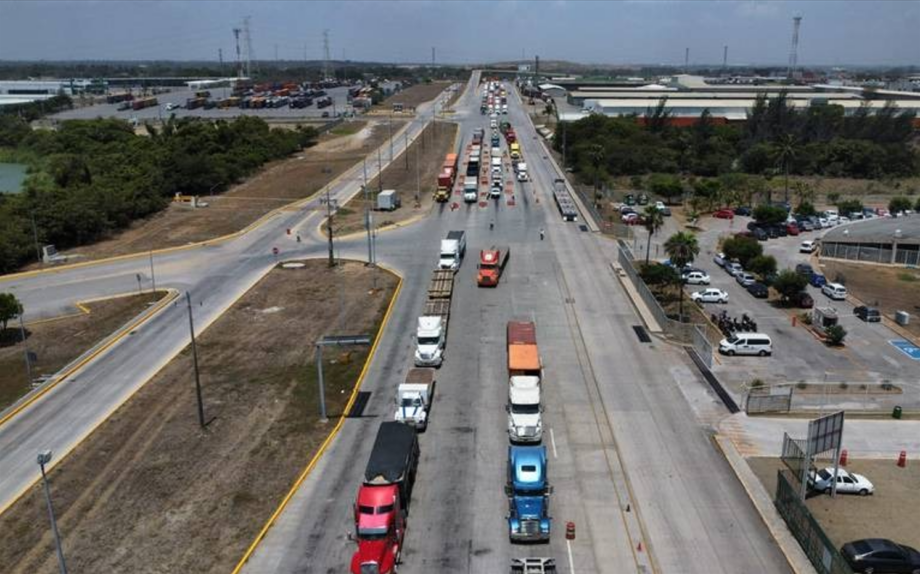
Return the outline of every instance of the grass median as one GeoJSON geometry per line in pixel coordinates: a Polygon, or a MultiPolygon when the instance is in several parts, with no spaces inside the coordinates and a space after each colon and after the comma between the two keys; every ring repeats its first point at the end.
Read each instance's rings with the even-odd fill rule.
{"type": "MultiPolygon", "coordinates": [[[[51,472],[52,493],[69,565],[77,572],[230,572],[335,423],[320,423],[313,343],[323,335],[377,333],[398,279],[392,274],[347,261],[333,270],[317,259],[295,269],[278,268],[271,272],[197,338],[207,429],[200,429],[197,419],[191,356],[188,348],[161,371],[51,472]],[[371,292],[374,272],[379,290],[371,292]]],[[[0,518],[0,530],[12,534],[0,538],[0,564],[11,574],[54,573],[56,569],[41,490],[35,486],[0,518]]],[[[341,415],[370,349],[328,348],[324,354],[324,375],[329,418],[341,415]]]]}

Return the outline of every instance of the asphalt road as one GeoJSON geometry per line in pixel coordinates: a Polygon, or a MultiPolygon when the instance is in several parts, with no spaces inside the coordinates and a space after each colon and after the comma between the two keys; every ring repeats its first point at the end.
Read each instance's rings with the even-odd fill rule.
{"type": "MultiPolygon", "coordinates": [[[[45,394],[0,427],[0,509],[4,509],[40,477],[35,454],[46,449],[54,450],[55,464],[189,343],[187,311],[178,303],[167,308],[45,394]]],[[[319,197],[299,207],[279,211],[263,225],[228,242],[175,251],[153,257],[157,287],[170,287],[191,293],[197,330],[201,332],[281,259],[323,255],[323,244],[307,242],[299,245],[285,233],[285,228],[314,227],[321,222],[319,197]],[[271,253],[274,246],[282,251],[277,258],[271,253]]],[[[0,278],[0,288],[15,293],[28,311],[28,321],[72,311],[76,300],[137,291],[137,274],[145,274],[144,287],[151,287],[149,258],[143,256],[21,277],[0,278]]],[[[330,194],[342,203],[360,190],[361,164],[349,171],[331,187],[330,194]]],[[[431,103],[419,107],[419,115],[393,136],[398,140],[406,130],[412,140],[431,119],[431,103]]],[[[382,145],[383,169],[389,164],[388,143],[382,145]]],[[[377,162],[368,162],[368,178],[376,176],[377,162]]]]}
{"type": "MultiPolygon", "coordinates": [[[[372,393],[362,418],[350,419],[246,566],[245,573],[340,572],[347,569],[354,545],[346,536],[353,530],[351,507],[379,421],[391,419],[395,389],[412,363],[412,334],[426,294],[424,289],[437,258],[437,242],[450,228],[467,230],[468,256],[456,277],[445,365],[438,372],[438,386],[429,428],[421,439],[422,456],[400,572],[504,572],[512,556],[553,556],[563,572],[787,572],[789,567],[724,460],[711,445],[708,428],[693,414],[698,402],[709,412],[721,409],[692,368],[683,351],[659,342],[640,344],[631,326],[641,324],[610,268],[615,245],[560,219],[549,193],[555,174],[515,96],[510,116],[521,140],[533,182],[514,187],[515,206],[499,201],[451,210],[447,207],[411,227],[379,235],[378,258],[406,275],[403,289],[362,389],[372,393]],[[550,454],[549,478],[555,488],[551,508],[555,521],[553,539],[547,546],[510,545],[504,520],[507,504],[502,491],[507,443],[504,326],[512,318],[534,319],[545,366],[545,442],[550,454]],[[511,262],[499,286],[493,290],[478,289],[473,282],[478,250],[493,244],[511,245],[511,262]],[[564,522],[575,521],[578,538],[569,546],[564,539],[564,522]],[[539,241],[539,229],[546,229],[546,241],[539,241]]],[[[478,97],[466,98],[456,106],[464,140],[488,121],[477,113],[478,97]]],[[[356,239],[342,252],[360,254],[364,245],[356,239]]]]}

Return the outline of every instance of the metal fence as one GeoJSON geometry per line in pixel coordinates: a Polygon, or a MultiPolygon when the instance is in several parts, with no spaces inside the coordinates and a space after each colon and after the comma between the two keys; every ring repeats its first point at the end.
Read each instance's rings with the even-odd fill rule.
{"type": "Polygon", "coordinates": [[[633,257],[628,245],[619,240],[618,261],[641,298],[654,317],[656,321],[666,333],[674,339],[683,344],[692,346],[708,368],[712,367],[713,347],[706,334],[705,326],[692,323],[681,323],[670,318],[661,306],[649,288],[641,278],[633,263],[633,257]]]}
{"type": "Polygon", "coordinates": [[[791,408],[793,392],[793,385],[773,385],[771,386],[755,387],[750,389],[747,394],[745,400],[745,412],[748,414],[754,414],[784,412],[789,412],[791,408]]]}
{"type": "Polygon", "coordinates": [[[852,570],[826,534],[800,497],[800,493],[795,486],[797,482],[788,471],[778,471],[775,504],[776,508],[787,524],[790,530],[819,574],[853,574],[852,570]]]}
{"type": "Polygon", "coordinates": [[[850,243],[829,242],[821,244],[821,257],[850,260],[873,263],[911,265],[915,266],[920,264],[920,252],[916,245],[898,245],[895,253],[893,244],[865,243],[850,243]]]}

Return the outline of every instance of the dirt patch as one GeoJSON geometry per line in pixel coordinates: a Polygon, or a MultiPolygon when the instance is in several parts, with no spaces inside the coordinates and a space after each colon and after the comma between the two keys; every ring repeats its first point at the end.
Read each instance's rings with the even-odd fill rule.
{"type": "MultiPolygon", "coordinates": [[[[920,515],[916,511],[916,486],[920,481],[920,465],[909,463],[906,468],[896,467],[896,455],[890,460],[851,460],[845,469],[865,476],[875,485],[876,493],[870,496],[838,495],[836,499],[826,495],[813,495],[808,498],[806,504],[837,548],[850,541],[863,538],[888,538],[913,547],[920,547],[920,515]]],[[[746,460],[772,497],[776,495],[776,471],[785,467],[777,458],[751,458],[746,460]]],[[[833,464],[829,460],[817,465],[822,468],[833,464]]]]}
{"type": "MultiPolygon", "coordinates": [[[[52,375],[145,310],[150,303],[163,297],[166,292],[158,291],[155,295],[151,293],[121,297],[85,304],[89,314],[82,313],[54,320],[25,325],[26,347],[34,354],[32,366],[33,379],[52,375]]],[[[7,329],[0,333],[0,410],[11,404],[31,390],[26,369],[23,344],[18,322],[10,322],[7,329]]]]}
{"type": "Polygon", "coordinates": [[[394,103],[401,103],[406,110],[414,108],[435,98],[454,82],[446,81],[437,81],[435,82],[418,84],[414,85],[394,94],[382,101],[379,105],[372,108],[372,111],[381,110],[391,111],[394,103]]]}
{"type": "MultiPolygon", "coordinates": [[[[361,125],[353,134],[343,136],[323,135],[317,145],[289,158],[271,163],[253,177],[222,194],[200,198],[210,206],[196,209],[184,204],[173,203],[166,209],[149,218],[135,222],[128,228],[109,239],[67,251],[69,255],[79,254],[81,259],[96,259],[181,245],[211,239],[239,231],[270,211],[294,201],[308,197],[357,163],[388,138],[390,132],[396,132],[404,123],[400,120],[394,120],[389,128],[380,120],[354,122],[361,125]]],[[[346,131],[351,124],[345,123],[339,128],[346,131]]]]}
{"type": "Polygon", "coordinates": [[[906,311],[912,315],[912,320],[905,328],[916,337],[920,336],[920,321],[914,320],[920,313],[920,272],[902,267],[838,262],[827,259],[821,259],[820,264],[829,280],[836,280],[842,277],[849,293],[868,305],[877,307],[885,316],[893,321],[896,310],[906,311]]]}
{"type": "MultiPolygon", "coordinates": [[[[376,332],[397,281],[393,275],[348,262],[330,271],[322,261],[310,261],[301,269],[274,269],[197,339],[206,417],[212,421],[204,431],[198,427],[190,351],[186,349],[101,426],[51,473],[52,492],[68,562],[73,572],[229,572],[335,423],[319,423],[312,342],[323,335],[376,332]],[[383,290],[369,295],[373,272],[383,290]]],[[[33,488],[0,518],[0,562],[9,574],[57,572],[41,489],[33,488]]],[[[328,350],[323,361],[329,417],[339,416],[362,367],[369,349],[328,350]]]]}
{"type": "Polygon", "coordinates": [[[340,235],[365,229],[364,218],[365,208],[369,202],[372,208],[376,206],[376,197],[380,189],[394,189],[398,191],[403,205],[393,212],[374,212],[374,223],[377,227],[405,221],[419,214],[427,213],[434,203],[433,196],[437,186],[437,177],[445,155],[451,152],[454,146],[458,127],[456,123],[430,123],[418,138],[409,146],[408,153],[397,157],[383,172],[381,179],[375,178],[368,183],[369,201],[365,201],[362,194],[357,195],[340,209],[335,219],[335,234],[340,235]],[[415,198],[417,188],[419,192],[419,203],[416,207],[415,198]]]}

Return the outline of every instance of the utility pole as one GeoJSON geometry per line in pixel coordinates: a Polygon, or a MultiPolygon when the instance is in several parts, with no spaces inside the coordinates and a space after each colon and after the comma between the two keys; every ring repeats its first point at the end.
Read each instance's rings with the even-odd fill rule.
{"type": "Polygon", "coordinates": [[[389,141],[390,155],[390,162],[392,162],[394,157],[393,152],[393,142],[391,122],[391,115],[387,115],[387,119],[388,137],[389,141]]]}
{"type": "Polygon", "coordinates": [[[55,518],[51,497],[49,482],[45,470],[45,465],[51,461],[52,455],[52,450],[47,450],[39,453],[37,457],[37,461],[40,467],[49,516],[59,564],[59,569],[61,574],[67,574],[67,570],[62,548],[61,540],[55,518]]]}
{"type": "Polygon", "coordinates": [[[431,61],[432,67],[434,67],[436,62],[436,49],[433,45],[431,48],[431,61]]]}
{"type": "Polygon", "coordinates": [[[152,302],[156,302],[156,287],[154,267],[153,256],[153,251],[151,250],[149,254],[150,269],[151,273],[152,287],[152,293],[151,291],[152,298],[152,302]]]}
{"type": "Polygon", "coordinates": [[[251,16],[246,16],[244,19],[243,26],[244,42],[246,54],[246,73],[247,77],[251,77],[251,68],[253,57],[253,51],[250,24],[251,16]]]}
{"type": "Polygon", "coordinates": [[[34,215],[34,211],[30,210],[30,214],[31,224],[36,251],[37,259],[38,263],[42,263],[43,261],[40,248],[38,239],[37,228],[34,215]]]}
{"type": "MultiPolygon", "coordinates": [[[[416,145],[416,159],[415,157],[416,169],[417,182],[416,193],[416,206],[420,206],[420,166],[419,149],[416,145]]],[[[408,151],[407,154],[408,157],[408,151]]]]}
{"type": "Polygon", "coordinates": [[[31,359],[27,344],[26,343],[26,332],[24,327],[23,310],[22,306],[20,306],[19,319],[21,340],[23,344],[26,367],[29,386],[31,387],[33,380],[33,376],[31,366],[31,359]]]}
{"type": "Polygon", "coordinates": [[[194,327],[191,301],[189,292],[187,290],[186,294],[191,342],[191,346],[193,359],[196,395],[197,401],[198,417],[200,426],[203,430],[206,425],[205,421],[199,371],[199,367],[194,327]]]}
{"type": "Polygon", "coordinates": [[[330,74],[329,70],[330,68],[330,60],[331,58],[330,53],[329,34],[329,30],[325,29],[323,32],[324,58],[323,71],[323,79],[330,79],[330,74]]]}
{"type": "Polygon", "coordinates": [[[409,167],[408,148],[409,143],[408,140],[408,132],[407,130],[404,134],[405,138],[405,168],[408,172],[409,167]]]}
{"type": "Polygon", "coordinates": [[[367,235],[368,249],[368,265],[372,264],[371,226],[371,207],[367,182],[367,178],[366,157],[363,161],[363,181],[362,190],[364,194],[365,204],[365,222],[367,235]]]}
{"type": "Polygon", "coordinates": [[[382,177],[382,172],[381,153],[380,146],[377,150],[378,168],[378,172],[377,176],[378,182],[378,193],[383,192],[382,177]]]}
{"type": "Polygon", "coordinates": [[[685,50],[684,72],[686,75],[689,71],[689,59],[690,49],[688,46],[685,50]]]}
{"type": "Polygon", "coordinates": [[[327,221],[329,260],[329,266],[330,268],[335,266],[334,252],[333,225],[333,199],[331,199],[329,190],[327,185],[326,197],[325,201],[327,209],[327,221]]]}
{"type": "Polygon", "coordinates": [[[237,62],[237,77],[239,78],[243,77],[243,71],[241,55],[240,40],[241,28],[233,28],[233,33],[235,38],[235,42],[237,62]]]}

